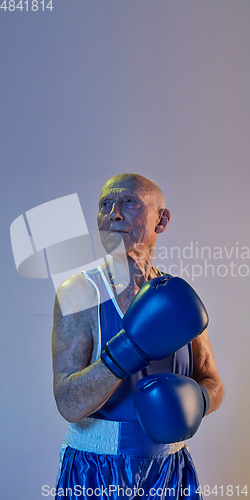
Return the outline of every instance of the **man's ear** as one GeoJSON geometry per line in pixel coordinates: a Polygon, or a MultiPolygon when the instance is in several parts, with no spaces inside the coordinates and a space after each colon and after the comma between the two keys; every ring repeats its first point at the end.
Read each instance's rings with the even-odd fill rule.
{"type": "Polygon", "coordinates": [[[165,231],[169,223],[171,218],[171,214],[169,210],[165,208],[161,210],[160,217],[159,221],[155,229],[155,231],[158,235],[159,234],[165,231]]]}

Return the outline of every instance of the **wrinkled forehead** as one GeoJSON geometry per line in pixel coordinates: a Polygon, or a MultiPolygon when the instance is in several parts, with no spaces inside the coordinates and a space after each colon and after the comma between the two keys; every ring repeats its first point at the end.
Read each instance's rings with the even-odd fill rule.
{"type": "Polygon", "coordinates": [[[101,192],[100,197],[100,201],[103,197],[116,195],[124,196],[133,195],[139,198],[144,198],[148,196],[155,198],[155,194],[150,186],[147,185],[143,180],[132,177],[125,178],[113,178],[108,181],[104,186],[101,192]]]}

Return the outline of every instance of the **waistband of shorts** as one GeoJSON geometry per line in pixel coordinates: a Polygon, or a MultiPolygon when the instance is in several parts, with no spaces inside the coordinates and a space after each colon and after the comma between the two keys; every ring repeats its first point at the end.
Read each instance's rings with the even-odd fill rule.
{"type": "Polygon", "coordinates": [[[64,444],[81,451],[112,455],[125,455],[139,457],[151,457],[174,454],[186,446],[183,441],[169,444],[158,444],[151,441],[141,428],[139,422],[121,422],[105,420],[91,417],[86,417],[79,422],[70,424],[65,439],[64,444]]]}

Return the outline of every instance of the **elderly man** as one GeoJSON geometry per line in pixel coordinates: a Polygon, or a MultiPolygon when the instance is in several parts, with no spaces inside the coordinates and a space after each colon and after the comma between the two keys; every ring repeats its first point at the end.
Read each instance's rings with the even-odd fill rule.
{"type": "MultiPolygon", "coordinates": [[[[150,374],[172,373],[186,382],[190,380],[209,403],[208,413],[217,409],[222,399],[223,391],[206,329],[193,335],[193,341],[182,339],[174,353],[151,356],[135,338],[129,340],[122,328],[122,319],[134,298],[145,284],[162,274],[152,265],[152,255],[157,235],[165,231],[170,220],[170,212],[165,207],[162,192],[155,183],[137,174],[123,174],[110,178],[101,191],[97,220],[106,252],[112,250],[117,239],[122,237],[126,251],[128,271],[126,278],[121,258],[116,259],[97,269],[73,276],[59,287],[55,303],[52,346],[53,350],[54,392],[58,409],[62,416],[71,423],[61,450],[61,458],[58,477],[56,498],[109,498],[116,499],[120,496],[128,499],[145,498],[187,497],[197,500],[199,483],[189,451],[183,441],[173,442],[170,423],[170,439],[154,440],[155,430],[149,436],[142,430],[133,401],[136,383],[150,374]],[[60,305],[65,311],[72,303],[77,304],[78,313],[62,315],[60,305]],[[125,336],[121,335],[115,335],[122,330],[125,336]],[[99,294],[99,307],[96,303],[99,294]]],[[[158,402],[168,405],[167,411],[173,412],[173,421],[179,420],[170,398],[169,388],[159,389],[158,402]]],[[[149,427],[159,429],[161,425],[156,407],[149,408],[145,419],[150,419],[149,427]],[[156,418],[154,427],[154,411],[156,418]]],[[[156,321],[155,332],[143,331],[142,340],[146,335],[152,344],[163,341],[151,340],[159,328],[156,321]]],[[[140,414],[147,405],[142,399],[140,414]]],[[[163,284],[171,277],[167,274],[166,279],[159,278],[163,284]]],[[[152,307],[152,315],[159,319],[159,312],[155,314],[152,307]]],[[[126,323],[134,323],[130,316],[126,323]]],[[[147,399],[147,394],[142,391],[142,397],[147,399]]],[[[203,417],[203,400],[201,396],[202,412],[203,417]]],[[[151,309],[147,302],[146,311],[151,309]]],[[[162,315],[166,314],[162,307],[162,315]]]]}

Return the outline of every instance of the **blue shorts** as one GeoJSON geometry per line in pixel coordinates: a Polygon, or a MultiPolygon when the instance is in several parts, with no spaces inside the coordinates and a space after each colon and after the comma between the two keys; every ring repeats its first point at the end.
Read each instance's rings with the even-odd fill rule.
{"type": "Polygon", "coordinates": [[[62,447],[61,460],[56,488],[56,495],[55,500],[66,498],[73,500],[85,498],[91,500],[131,500],[182,499],[201,500],[201,495],[197,492],[199,485],[198,479],[192,459],[184,442],[171,444],[155,444],[146,436],[137,422],[112,422],[88,417],[77,424],[71,424],[62,447]]]}

